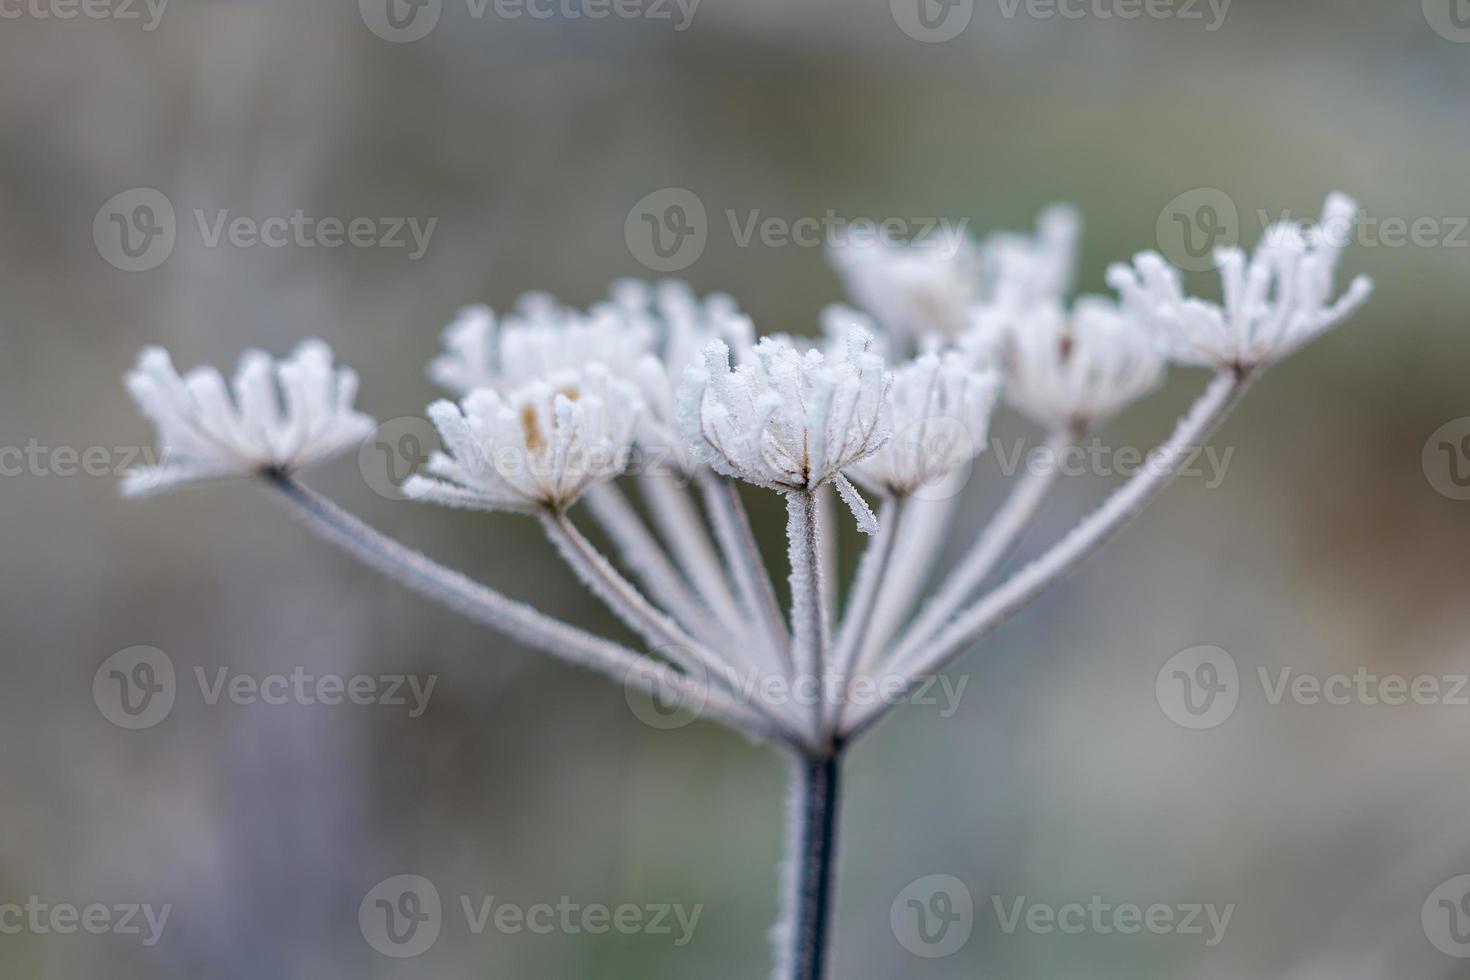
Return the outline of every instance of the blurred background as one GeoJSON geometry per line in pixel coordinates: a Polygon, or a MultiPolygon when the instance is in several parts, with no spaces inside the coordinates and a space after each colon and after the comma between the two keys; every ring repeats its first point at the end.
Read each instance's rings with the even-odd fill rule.
{"type": "MultiPolygon", "coordinates": [[[[688,192],[706,212],[674,274],[735,296],[763,330],[808,333],[841,290],[819,247],[742,238],[751,218],[965,219],[972,234],[1027,226],[1049,201],[1075,202],[1087,220],[1078,288],[1101,291],[1105,265],[1151,247],[1175,257],[1205,233],[1254,242],[1265,219],[1315,215],[1328,190],[1351,192],[1373,224],[1343,260],[1379,287],[1366,311],[1263,379],[1214,443],[1233,452],[1223,479],[1184,478],[1122,538],[956,665],[957,705],[906,705],[849,758],[835,977],[1470,978],[1431,892],[1470,869],[1469,705],[1450,696],[1426,705],[1272,703],[1259,672],[1453,678],[1470,670],[1470,505],[1466,491],[1470,348],[1469,10],[1463,0],[1158,3],[1136,18],[1128,1],[840,0],[516,4],[333,2],[0,0],[0,445],[12,448],[1,485],[0,903],[172,907],[161,938],[0,921],[0,969],[7,977],[212,978],[426,977],[750,978],[768,973],[785,774],[779,757],[703,722],[668,732],[642,723],[619,687],[520,649],[369,572],[305,534],[261,488],[237,483],[125,503],[113,474],[151,441],[120,383],[139,346],[163,343],[183,368],[321,335],[362,375],[361,407],[381,419],[413,418],[438,394],[423,373],[444,322],[472,300],[504,308],[530,288],[585,306],[620,276],[656,277],[634,213],[648,195],[688,192]],[[228,675],[435,676],[428,707],[208,702],[195,678],[228,675]],[[1224,939],[1188,934],[1005,930],[995,908],[1090,901],[1234,907],[1224,939]],[[693,935],[472,930],[460,906],[496,902],[702,907],[693,935]],[[433,881],[445,907],[439,940],[412,960],[382,957],[359,931],[358,905],[379,881],[405,873],[433,881]],[[92,680],[109,656],[140,644],[165,651],[178,676],[173,710],[150,727],[126,730],[100,711],[92,680]],[[1176,725],[1155,689],[1173,655],[1203,644],[1226,650],[1239,669],[1239,706],[1211,729],[1176,725]],[[940,957],[895,923],[904,893],[935,874],[957,879],[975,908],[967,941],[940,957]],[[217,227],[294,216],[370,220],[357,244],[245,244],[217,227]],[[124,250],[112,214],[139,236],[124,250]]],[[[307,474],[307,482],[430,555],[580,624],[615,631],[525,520],[416,507],[383,494],[351,457],[307,474]]],[[[1110,445],[1152,446],[1205,381],[1201,372],[1176,369],[1164,390],[1103,433],[1110,445]]],[[[1026,543],[1031,551],[1059,535],[1117,481],[1096,473],[1067,480],[1026,543]]],[[[954,549],[968,542],[1006,486],[993,452],[969,485],[954,549]]],[[[779,501],[750,496],[773,569],[782,574],[779,501]]],[[[1007,413],[994,434],[1008,448],[1039,433],[1007,413]]]]}

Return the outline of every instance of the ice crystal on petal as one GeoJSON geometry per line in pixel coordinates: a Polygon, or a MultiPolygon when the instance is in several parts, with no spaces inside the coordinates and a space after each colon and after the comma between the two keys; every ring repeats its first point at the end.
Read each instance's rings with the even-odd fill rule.
{"type": "Polygon", "coordinates": [[[719,340],[704,348],[704,366],[687,371],[680,393],[680,427],[695,456],[719,472],[761,486],[784,491],[812,490],[828,482],[842,483],[841,470],[877,452],[888,438],[886,399],[891,378],[884,369],[882,358],[869,350],[870,336],[854,330],[843,358],[834,360],[818,350],[799,351],[788,342],[767,336],[754,347],[754,361],[731,368],[729,347],[719,340]]]}
{"type": "Polygon", "coordinates": [[[429,374],[436,383],[462,397],[483,386],[507,391],[554,372],[579,369],[597,362],[619,377],[628,377],[652,349],[653,337],[650,328],[632,322],[609,304],[584,312],[560,306],[546,293],[529,293],[518,301],[516,311],[502,318],[483,305],[465,307],[443,331],[444,352],[430,363],[429,374]]]}
{"type": "Polygon", "coordinates": [[[903,495],[940,480],[984,450],[1000,380],[998,371],[973,368],[961,354],[951,352],[944,355],[926,354],[896,369],[888,405],[892,436],[881,449],[850,467],[849,473],[863,485],[888,494],[903,495]]]}
{"type": "Polygon", "coordinates": [[[732,351],[738,363],[750,358],[755,341],[754,326],[730,296],[718,293],[699,299],[688,285],[678,280],[666,280],[653,284],[627,278],[614,284],[612,292],[613,302],[629,319],[635,329],[646,330],[654,339],[655,352],[641,358],[632,373],[646,404],[638,442],[654,459],[671,458],[686,472],[691,472],[697,461],[678,430],[678,390],[684,371],[701,362],[704,348],[712,341],[721,341],[732,351]]]}
{"type": "Polygon", "coordinates": [[[1110,300],[1100,297],[1081,297],[1069,311],[1053,301],[1013,312],[1005,321],[999,347],[1006,374],[1006,399],[1022,413],[1046,427],[1084,426],[1103,421],[1156,388],[1163,377],[1163,361],[1148,330],[1110,300]]]}
{"type": "Polygon", "coordinates": [[[863,239],[830,246],[828,255],[849,296],[888,333],[893,347],[912,348],[921,346],[924,337],[952,338],[968,328],[971,308],[980,298],[981,266],[976,246],[964,238],[951,243],[932,236],[905,243],[886,238],[863,239]]]}
{"type": "Polygon", "coordinates": [[[598,363],[616,377],[636,384],[644,402],[637,442],[657,459],[672,458],[680,468],[689,471],[695,465],[676,429],[677,386],[683,370],[699,361],[703,347],[712,339],[724,340],[741,358],[754,345],[754,328],[732,298],[722,293],[698,298],[686,283],[671,279],[652,284],[628,278],[614,283],[609,298],[584,312],[562,306],[545,293],[526,294],[518,302],[516,312],[500,320],[485,306],[466,307],[444,331],[445,351],[430,364],[430,375],[438,384],[462,396],[485,386],[504,392],[557,371],[576,370],[598,363]]]}
{"type": "Polygon", "coordinates": [[[1062,301],[1072,287],[1082,226],[1080,215],[1070,205],[1054,204],[1045,209],[1037,218],[1034,234],[1003,232],[990,236],[982,250],[984,278],[982,285],[983,303],[989,306],[1024,308],[1035,304],[1062,301]]]}
{"type": "Polygon", "coordinates": [[[504,394],[492,388],[477,388],[459,405],[444,400],[429,406],[429,416],[439,432],[447,451],[434,453],[426,465],[427,476],[412,476],[404,485],[405,496],[449,506],[523,512],[566,509],[593,483],[617,476],[626,467],[641,406],[636,389],[626,381],[612,377],[604,367],[594,364],[580,371],[559,371],[504,394]]]}
{"type": "Polygon", "coordinates": [[[125,474],[123,493],[137,496],[195,481],[254,474],[266,470],[292,470],[353,449],[375,428],[374,419],[353,409],[358,383],[357,374],[346,367],[334,367],[332,350],[321,340],[307,340],[280,362],[259,350],[243,353],[230,386],[214,367],[199,367],[180,377],[167,352],[158,346],[144,349],[125,383],[139,410],[155,427],[161,462],[125,474]]]}
{"type": "Polygon", "coordinates": [[[1287,221],[1270,226],[1250,258],[1240,248],[1219,248],[1215,254],[1223,285],[1223,305],[1186,296],[1181,274],[1154,251],[1137,255],[1132,265],[1115,265],[1108,270],[1108,281],[1149,328],[1168,357],[1180,363],[1243,370],[1280,359],[1314,339],[1355,311],[1371,295],[1372,283],[1366,276],[1356,277],[1341,296],[1333,300],[1335,275],[1342,248],[1348,239],[1357,207],[1353,200],[1339,193],[1328,196],[1321,219],[1314,228],[1287,221]]]}

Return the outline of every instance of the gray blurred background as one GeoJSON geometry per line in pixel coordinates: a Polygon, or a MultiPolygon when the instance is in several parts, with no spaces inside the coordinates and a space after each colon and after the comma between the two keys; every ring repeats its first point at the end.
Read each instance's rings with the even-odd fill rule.
{"type": "MultiPolygon", "coordinates": [[[[617,686],[523,651],[376,576],[305,535],[260,487],[234,484],[124,503],[111,475],[58,476],[57,447],[104,447],[108,467],[151,438],[120,385],[139,346],[164,343],[182,368],[321,335],[363,376],[361,406],[382,420],[415,415],[438,394],[423,374],[441,325],[466,301],[505,306],[532,287],[586,305],[620,275],[652,276],[624,236],[630,209],[660,188],[688,188],[707,208],[707,246],[679,276],[735,295],[762,329],[807,332],[840,292],[819,248],[738,243],[725,215],[967,218],[974,233],[1027,226],[1048,201],[1076,202],[1087,220],[1079,288],[1100,291],[1105,264],[1169,242],[1170,202],[1203,188],[1224,192],[1249,245],[1267,214],[1313,215],[1329,189],[1351,192],[1375,221],[1430,219],[1417,241],[1393,243],[1390,228],[1347,251],[1345,272],[1372,274],[1379,290],[1362,314],[1266,377],[1216,439],[1235,453],[1218,488],[1186,478],[1119,540],[956,666],[969,681],[955,713],[908,705],[857,747],[850,760],[835,958],[839,978],[1468,977],[1429,940],[1419,912],[1436,885],[1470,870],[1470,706],[1268,703],[1256,670],[1445,676],[1470,671],[1470,504],[1439,492],[1454,476],[1427,441],[1440,426],[1468,415],[1470,25],[1464,0],[1386,3],[1246,0],[1124,20],[1103,0],[1059,9],[1000,0],[958,3],[928,36],[905,0],[702,0],[690,19],[668,3],[631,18],[508,17],[449,0],[421,40],[388,40],[372,4],[172,0],[164,10],[0,2],[0,446],[41,448],[1,480],[0,903],[171,904],[161,942],[125,935],[0,934],[5,977],[212,978],[428,977],[749,978],[767,974],[784,776],[780,758],[705,724],[664,732],[642,724],[617,686]],[[1223,942],[1191,936],[1005,933],[991,903],[1089,901],[1236,906],[1223,942]],[[435,674],[428,711],[383,706],[207,704],[193,676],[231,673],[435,674]],[[660,935],[471,932],[458,900],[704,906],[691,943],[660,935]],[[286,216],[438,219],[426,248],[209,246],[193,215],[286,216]],[[409,872],[434,881],[447,909],[440,940],[414,960],[380,957],[358,931],[357,906],[375,882],[409,872]],[[1160,710],[1154,679],[1170,656],[1203,643],[1224,648],[1240,666],[1240,707],[1218,728],[1186,731],[1160,710]],[[113,653],[141,643],[166,651],[180,677],[172,714],[144,731],[116,727],[93,702],[92,676],[113,653]],[[911,881],[952,874],[973,894],[974,934],[949,957],[913,956],[890,924],[890,908],[911,881]],[[104,202],[135,187],[159,190],[177,212],[174,250],[154,268],[126,272],[92,235],[104,202]]],[[[381,496],[350,457],[308,474],[307,482],[432,555],[577,623],[612,630],[524,519],[447,513],[381,496]]],[[[1162,392],[1104,433],[1112,444],[1151,446],[1205,379],[1180,369],[1162,392]]],[[[1063,532],[1114,480],[1069,478],[1027,542],[1032,550],[1063,532]]],[[[969,487],[956,546],[968,540],[1005,487],[992,452],[969,487]]],[[[751,497],[778,572],[779,502],[751,497]]],[[[1005,414],[997,438],[1036,440],[1035,430],[1005,414]]]]}

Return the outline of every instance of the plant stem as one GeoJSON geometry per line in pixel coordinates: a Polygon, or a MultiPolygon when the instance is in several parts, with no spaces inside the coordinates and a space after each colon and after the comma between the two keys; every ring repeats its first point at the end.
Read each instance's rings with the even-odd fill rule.
{"type": "Polygon", "coordinates": [[[741,613],[705,524],[685,487],[677,483],[667,472],[645,472],[639,479],[639,485],[649,506],[649,512],[674,557],[706,605],[731,633],[737,634],[749,624],[741,613]]]}
{"type": "Polygon", "coordinates": [[[826,713],[824,701],[829,636],[823,600],[823,569],[816,495],[813,490],[793,490],[785,494],[788,511],[787,529],[791,600],[792,650],[795,669],[793,685],[811,684],[813,692],[812,730],[814,738],[819,738],[826,713]]]}
{"type": "Polygon", "coordinates": [[[753,622],[756,635],[764,635],[765,643],[775,652],[777,662],[789,676],[793,671],[787,627],[779,608],[769,574],[755,539],[746,510],[733,480],[718,476],[706,467],[695,474],[716,535],[736,583],[747,614],[753,622]]]}
{"type": "Polygon", "coordinates": [[[840,799],[841,747],[835,745],[825,756],[794,756],[792,765],[782,934],[785,944],[776,980],[822,980],[827,975],[832,915],[835,900],[836,845],[840,799]]]}
{"type": "MultiPolygon", "coordinates": [[[[1053,465],[1035,470],[1030,469],[1017,479],[1006,499],[964,558],[949,574],[944,584],[925,605],[897,644],[893,664],[903,664],[909,653],[935,634],[954,615],[997,565],[1031,523],[1060,475],[1060,467],[1053,465]]],[[[1077,438],[1066,429],[1050,433],[1043,448],[1049,460],[1055,461],[1063,450],[1077,438]]]]}
{"type": "Polygon", "coordinates": [[[1244,394],[1256,376],[1251,371],[1220,371],[1165,441],[1150,455],[1151,465],[1137,472],[1086,518],[1041,555],[961,613],[923,645],[916,658],[897,666],[907,677],[901,694],[880,704],[863,706],[842,734],[850,741],[867,730],[893,706],[908,698],[922,678],[936,674],[973,643],[1037,597],[1120,530],[1172,482],[1193,448],[1203,445],[1244,394]]]}
{"type": "Polygon", "coordinates": [[[738,731],[786,745],[800,744],[785,726],[773,725],[769,720],[720,690],[616,643],[554,619],[525,604],[509,598],[393,540],[283,473],[266,473],[263,477],[313,533],[397,582],[519,642],[569,662],[594,669],[622,683],[651,694],[670,688],[696,700],[704,717],[719,720],[738,731]]]}
{"type": "Polygon", "coordinates": [[[906,503],[906,498],[888,498],[882,504],[878,516],[880,529],[871,539],[859,562],[855,580],[849,592],[843,617],[838,629],[833,655],[834,673],[838,698],[827,718],[827,733],[832,734],[839,729],[847,704],[859,657],[862,651],[894,544],[901,530],[901,514],[906,503]]]}

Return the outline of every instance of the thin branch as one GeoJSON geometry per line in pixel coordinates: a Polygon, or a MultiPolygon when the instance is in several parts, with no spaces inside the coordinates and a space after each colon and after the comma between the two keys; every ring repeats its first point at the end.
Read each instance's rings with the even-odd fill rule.
{"type": "Polygon", "coordinates": [[[521,643],[568,662],[598,671],[618,682],[652,695],[672,690],[703,706],[700,713],[750,736],[788,744],[793,742],[790,735],[736,700],[667,665],[624,646],[586,632],[503,595],[394,541],[287,475],[271,473],[264,477],[313,533],[399,583],[521,643]]]}
{"type": "MultiPolygon", "coordinates": [[[[825,690],[825,670],[827,665],[828,625],[824,614],[822,554],[820,548],[819,520],[814,491],[796,490],[785,493],[788,512],[787,530],[790,573],[792,636],[792,655],[795,667],[795,680],[799,682],[809,679],[816,685],[818,696],[825,690]]],[[[824,717],[823,697],[814,698],[813,729],[819,731],[824,717]]]]}
{"type": "Polygon", "coordinates": [[[601,482],[590,488],[584,498],[592,514],[617,547],[623,562],[646,588],[654,600],[678,622],[707,643],[714,644],[729,633],[715,623],[708,611],[690,589],[643,520],[619,488],[613,482],[601,482]]]}
{"type": "Polygon", "coordinates": [[[769,574],[754,537],[747,513],[733,481],[717,475],[707,468],[700,468],[697,477],[718,540],[730,567],[747,614],[755,625],[756,630],[789,677],[793,669],[789,637],[769,574]]]}
{"type": "MultiPolygon", "coordinates": [[[[896,645],[891,664],[902,664],[918,646],[933,636],[972,595],[1010,550],[1033,521],[1061,473],[1059,466],[1052,465],[1029,470],[1017,479],[1004,502],[978,537],[970,551],[950,573],[945,583],[926,603],[896,645]]],[[[1075,441],[1075,436],[1066,429],[1051,432],[1043,446],[1053,464],[1064,449],[1075,441]]]]}
{"type": "Polygon", "coordinates": [[[881,718],[889,707],[902,701],[923,678],[937,673],[966,648],[1022,608],[1071,570],[1140,512],[1142,508],[1169,485],[1195,449],[1207,439],[1244,394],[1255,376],[1248,372],[1220,372],[1168,438],[1150,457],[1152,464],[1140,470],[1085,519],[1047,551],[957,617],[933,639],[907,676],[901,696],[864,708],[854,719],[847,737],[855,737],[881,718]]]}
{"type": "Polygon", "coordinates": [[[651,604],[569,520],[564,514],[547,512],[540,515],[542,526],[558,552],[586,586],[627,626],[660,653],[688,671],[706,670],[728,689],[738,690],[738,682],[731,674],[729,665],[723,663],[672,620],[651,604]]]}
{"type": "Polygon", "coordinates": [[[838,632],[833,655],[835,690],[842,693],[829,721],[829,729],[834,732],[840,725],[847,701],[848,686],[872,618],[880,585],[894,545],[900,533],[907,498],[888,498],[883,501],[878,514],[879,530],[870,540],[859,562],[855,579],[848,596],[838,632]]]}
{"type": "MultiPolygon", "coordinates": [[[[715,678],[726,692],[743,701],[741,679],[736,668],[744,668],[753,672],[755,680],[759,681],[760,667],[749,661],[725,661],[692,637],[650,603],[563,514],[546,513],[540,516],[548,537],[581,580],[613,613],[661,654],[691,674],[715,678]]],[[[774,709],[757,701],[752,708],[778,726],[788,724],[774,709]]]]}
{"type": "Polygon", "coordinates": [[[669,473],[645,472],[639,475],[639,486],[649,505],[648,509],[663,539],[704,603],[729,630],[738,634],[747,630],[748,623],[741,614],[716,550],[709,537],[705,524],[685,489],[677,484],[669,473]]]}
{"type": "Polygon", "coordinates": [[[931,577],[937,558],[945,543],[959,500],[957,496],[940,499],[911,498],[906,508],[903,533],[894,543],[894,553],[890,556],[888,570],[883,579],[866,635],[860,638],[860,650],[854,675],[863,675],[870,672],[912,609],[918,595],[931,577]]]}
{"type": "Polygon", "coordinates": [[[817,509],[821,551],[823,567],[830,571],[824,578],[823,602],[825,615],[829,623],[836,623],[838,615],[838,561],[839,557],[835,499],[837,491],[832,486],[824,485],[817,490],[817,509]]]}

